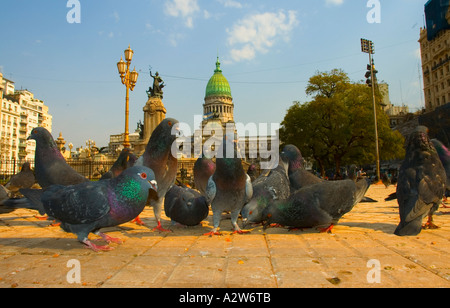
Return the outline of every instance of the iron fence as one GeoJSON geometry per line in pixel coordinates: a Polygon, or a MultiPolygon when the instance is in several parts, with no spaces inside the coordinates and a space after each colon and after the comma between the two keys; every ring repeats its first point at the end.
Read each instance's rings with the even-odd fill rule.
{"type": "MultiPolygon", "coordinates": [[[[102,175],[108,171],[111,167],[114,164],[115,160],[105,160],[97,161],[90,159],[66,159],[67,163],[75,170],[79,173],[91,180],[99,179],[102,175]]],[[[9,160],[0,160],[0,183],[6,183],[12,175],[16,174],[20,171],[22,166],[26,161],[24,160],[18,160],[13,159],[9,160]]],[[[32,169],[34,169],[34,160],[27,160],[30,164],[32,169]]]]}

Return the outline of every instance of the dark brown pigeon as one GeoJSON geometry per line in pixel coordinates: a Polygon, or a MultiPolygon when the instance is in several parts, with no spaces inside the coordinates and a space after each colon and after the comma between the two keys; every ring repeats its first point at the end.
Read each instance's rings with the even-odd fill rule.
{"type": "Polygon", "coordinates": [[[13,193],[17,192],[20,188],[29,188],[35,184],[35,177],[29,162],[25,162],[22,166],[21,171],[11,177],[9,181],[5,186],[9,191],[13,193]]]}
{"type": "Polygon", "coordinates": [[[399,236],[413,236],[419,234],[422,229],[422,221],[425,216],[428,216],[428,220],[424,227],[429,228],[437,228],[433,223],[432,215],[438,208],[445,192],[446,176],[445,170],[435,148],[428,137],[428,129],[424,126],[418,126],[408,139],[405,158],[400,168],[396,194],[399,206],[400,222],[394,233],[399,236]]]}

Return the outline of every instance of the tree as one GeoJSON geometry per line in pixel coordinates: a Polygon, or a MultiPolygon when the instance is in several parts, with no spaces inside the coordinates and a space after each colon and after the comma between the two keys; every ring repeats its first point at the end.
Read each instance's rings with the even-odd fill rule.
{"type": "MultiPolygon", "coordinates": [[[[352,83],[345,72],[336,69],[329,72],[319,73],[310,78],[306,91],[307,95],[313,95],[313,100],[304,104],[296,103],[289,109],[282,123],[282,127],[280,131],[280,138],[283,144],[294,144],[299,148],[304,156],[315,160],[324,176],[326,168],[335,167],[336,173],[340,175],[340,166],[348,164],[363,164],[375,162],[375,140],[372,96],[369,88],[365,84],[352,83]]],[[[404,153],[403,145],[404,141],[400,133],[392,131],[389,126],[389,119],[378,104],[377,118],[381,159],[391,159],[403,157],[404,153]]],[[[376,99],[380,100],[380,93],[376,99]]]]}

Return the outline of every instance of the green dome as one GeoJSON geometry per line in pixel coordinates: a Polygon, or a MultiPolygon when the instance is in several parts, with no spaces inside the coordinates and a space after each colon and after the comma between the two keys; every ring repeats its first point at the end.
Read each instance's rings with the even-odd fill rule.
{"type": "Polygon", "coordinates": [[[206,97],[215,96],[227,96],[231,98],[231,91],[230,86],[226,78],[224,77],[220,68],[220,63],[218,58],[217,57],[216,68],[214,74],[210,79],[207,85],[206,90],[205,99],[206,97]]]}

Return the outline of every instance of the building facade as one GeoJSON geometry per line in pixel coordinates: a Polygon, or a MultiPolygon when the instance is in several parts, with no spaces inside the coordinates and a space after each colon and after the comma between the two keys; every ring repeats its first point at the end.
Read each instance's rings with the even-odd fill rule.
{"type": "Polygon", "coordinates": [[[426,28],[421,28],[419,41],[420,45],[422,64],[425,103],[426,112],[430,112],[434,110],[438,107],[450,102],[450,5],[442,3],[446,1],[432,0],[425,5],[426,21],[426,28]]]}
{"type": "Polygon", "coordinates": [[[52,130],[52,117],[49,113],[49,108],[45,105],[43,101],[35,98],[33,93],[27,90],[16,90],[13,81],[6,79],[0,72],[0,90],[1,106],[0,119],[1,123],[0,132],[1,137],[0,146],[0,159],[4,161],[9,160],[23,161],[24,160],[33,160],[35,151],[35,140],[26,140],[30,134],[32,129],[39,126],[44,127],[51,132],[52,130]]]}

